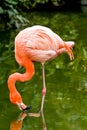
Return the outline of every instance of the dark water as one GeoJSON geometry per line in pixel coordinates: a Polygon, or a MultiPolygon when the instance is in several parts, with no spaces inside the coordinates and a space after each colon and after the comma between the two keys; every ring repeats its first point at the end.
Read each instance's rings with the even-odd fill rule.
{"type": "MultiPolygon", "coordinates": [[[[30,81],[22,83],[17,82],[16,86],[18,90],[21,94],[25,103],[32,106],[32,108],[27,114],[25,113],[21,113],[19,109],[17,107],[10,103],[9,98],[9,92],[7,86],[7,80],[9,75],[17,71],[21,73],[25,72],[24,71],[24,68],[20,67],[16,62],[14,56],[14,38],[19,31],[19,30],[15,30],[7,31],[0,32],[0,88],[1,86],[0,93],[0,130],[5,130],[3,129],[10,130],[47,130],[86,130],[87,128],[87,14],[81,13],[72,13],[66,12],[68,13],[48,12],[50,13],[45,12],[37,13],[39,12],[34,12],[32,13],[31,13],[27,16],[29,20],[29,26],[37,24],[44,25],[49,27],[58,34],[65,40],[74,40],[76,44],[73,50],[73,51],[75,58],[73,61],[70,61],[68,56],[66,55],[68,54],[62,54],[52,61],[47,62],[45,67],[46,75],[47,92],[45,100],[44,113],[44,115],[42,112],[42,115],[38,116],[38,113],[40,109],[41,98],[42,82],[41,71],[41,67],[40,63],[35,63],[35,70],[36,72],[34,76],[30,81]],[[24,118],[23,122],[19,119],[21,119],[24,118]]],[[[21,24],[20,30],[22,29],[22,25],[21,24]]]]}

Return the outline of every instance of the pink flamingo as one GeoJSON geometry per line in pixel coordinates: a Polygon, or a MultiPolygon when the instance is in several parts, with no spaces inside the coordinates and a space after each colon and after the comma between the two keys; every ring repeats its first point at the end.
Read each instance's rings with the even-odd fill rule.
{"type": "Polygon", "coordinates": [[[26,71],[25,73],[21,74],[16,72],[16,73],[10,75],[8,79],[8,86],[10,93],[10,99],[11,103],[12,103],[18,106],[20,110],[26,110],[30,108],[31,107],[24,104],[21,96],[17,90],[15,86],[16,81],[20,81],[22,82],[27,81],[31,79],[35,72],[34,71],[34,66],[33,61],[36,61],[41,63],[42,65],[42,73],[43,83],[42,96],[41,111],[43,110],[44,102],[46,91],[45,75],[44,66],[45,62],[54,58],[60,54],[64,52],[67,52],[70,58],[70,60],[74,59],[74,57],[71,49],[74,45],[74,42],[72,41],[68,41],[66,42],[62,40],[59,36],[50,29],[46,27],[38,25],[34,25],[36,26],[29,27],[23,30],[16,36],[15,41],[15,56],[16,60],[21,66],[25,67],[26,71]]]}

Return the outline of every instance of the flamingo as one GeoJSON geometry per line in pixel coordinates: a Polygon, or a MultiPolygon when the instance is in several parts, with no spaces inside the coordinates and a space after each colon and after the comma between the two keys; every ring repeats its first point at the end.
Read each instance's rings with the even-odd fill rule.
{"type": "Polygon", "coordinates": [[[45,95],[46,95],[46,91],[45,74],[44,65],[46,61],[51,60],[58,56],[60,54],[66,52],[69,56],[71,61],[72,60],[74,59],[74,55],[73,54],[72,49],[75,43],[73,42],[75,41],[64,41],[55,33],[49,28],[44,26],[38,25],[33,25],[35,26],[28,27],[23,30],[19,32],[15,39],[15,58],[19,65],[23,66],[26,70],[25,69],[25,73],[22,74],[17,72],[12,74],[8,77],[8,87],[10,94],[9,93],[10,101],[10,102],[16,105],[17,105],[20,110],[25,110],[30,109],[31,106],[29,106],[25,105],[20,94],[17,90],[15,85],[16,81],[18,81],[22,82],[30,80],[33,76],[35,72],[34,67],[34,62],[40,62],[42,66],[42,77],[43,81],[42,96],[41,109],[40,107],[41,112],[43,110],[45,95]]]}

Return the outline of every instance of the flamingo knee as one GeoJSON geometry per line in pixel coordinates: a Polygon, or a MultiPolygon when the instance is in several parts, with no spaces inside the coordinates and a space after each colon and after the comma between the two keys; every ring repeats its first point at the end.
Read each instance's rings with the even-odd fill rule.
{"type": "Polygon", "coordinates": [[[46,93],[46,88],[45,86],[42,90],[42,95],[43,97],[46,93]]]}

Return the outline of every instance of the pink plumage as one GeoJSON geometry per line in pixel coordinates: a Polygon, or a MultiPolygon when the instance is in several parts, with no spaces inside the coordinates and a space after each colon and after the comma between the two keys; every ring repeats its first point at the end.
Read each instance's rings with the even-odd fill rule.
{"type": "Polygon", "coordinates": [[[15,83],[17,80],[23,82],[31,79],[34,73],[34,68],[33,61],[36,61],[41,63],[42,65],[43,83],[42,95],[42,99],[41,110],[43,110],[44,100],[46,92],[45,76],[44,69],[44,63],[49,60],[54,58],[60,54],[64,52],[67,52],[71,60],[74,58],[71,48],[74,46],[74,42],[72,41],[68,41],[66,42],[62,40],[59,36],[50,29],[46,27],[38,25],[34,25],[36,26],[29,27],[19,32],[15,39],[15,56],[16,60],[20,65],[25,67],[26,71],[24,74],[15,73],[9,76],[8,81],[8,87],[10,91],[10,98],[11,102],[17,105],[21,109],[26,109],[27,107],[23,102],[21,97],[19,93],[18,92],[15,87],[15,83]],[[14,83],[11,83],[12,82],[14,83]]]}

